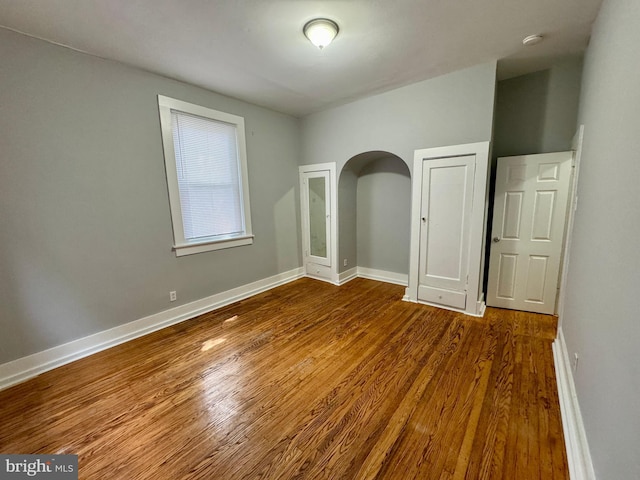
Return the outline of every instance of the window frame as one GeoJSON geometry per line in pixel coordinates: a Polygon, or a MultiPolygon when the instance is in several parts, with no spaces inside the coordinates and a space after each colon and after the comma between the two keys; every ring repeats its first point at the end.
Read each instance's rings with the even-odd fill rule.
{"type": "Polygon", "coordinates": [[[158,103],[167,183],[174,241],[173,248],[177,256],[187,255],[253,244],[254,238],[252,231],[251,222],[245,131],[243,117],[223,112],[161,95],[158,95],[158,103]],[[241,213],[245,231],[240,235],[235,235],[200,238],[196,240],[186,240],[184,233],[184,227],[178,180],[171,114],[172,110],[218,122],[229,124],[235,126],[236,134],[240,190],[241,192],[241,213]]]}

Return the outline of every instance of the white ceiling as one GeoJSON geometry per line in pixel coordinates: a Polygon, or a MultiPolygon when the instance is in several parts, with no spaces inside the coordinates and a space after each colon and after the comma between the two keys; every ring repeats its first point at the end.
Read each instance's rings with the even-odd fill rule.
{"type": "Polygon", "coordinates": [[[499,60],[499,78],[506,78],[548,67],[555,57],[583,52],[602,0],[195,0],[0,0],[0,26],[71,47],[98,56],[115,60],[300,117],[335,105],[495,59],[499,60]],[[340,32],[333,43],[321,51],[311,45],[302,33],[303,24],[315,17],[329,17],[339,24],[340,32]],[[526,35],[544,33],[546,41],[534,47],[523,47],[521,41],[526,35]]]}

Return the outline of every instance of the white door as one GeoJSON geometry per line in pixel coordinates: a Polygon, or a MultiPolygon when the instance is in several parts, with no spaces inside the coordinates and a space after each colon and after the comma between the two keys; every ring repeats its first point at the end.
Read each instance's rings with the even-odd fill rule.
{"type": "Polygon", "coordinates": [[[555,153],[499,158],[497,163],[496,184],[489,271],[487,305],[497,307],[549,314],[555,313],[560,263],[562,252],[573,155],[572,151],[555,153]]]}
{"type": "Polygon", "coordinates": [[[422,171],[422,187],[418,300],[435,303],[460,309],[466,309],[468,268],[469,264],[469,236],[472,210],[475,155],[425,160],[422,171]]]}
{"type": "Polygon", "coordinates": [[[311,263],[316,265],[331,266],[331,215],[330,174],[328,170],[301,173],[302,182],[303,232],[305,263],[311,263]]]}

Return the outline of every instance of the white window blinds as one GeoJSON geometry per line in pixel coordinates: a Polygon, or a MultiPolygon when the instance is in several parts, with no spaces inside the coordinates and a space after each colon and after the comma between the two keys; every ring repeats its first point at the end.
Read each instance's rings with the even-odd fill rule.
{"type": "Polygon", "coordinates": [[[236,126],[174,110],[171,110],[171,117],[178,185],[185,241],[196,241],[208,238],[227,238],[245,234],[236,126]]]}

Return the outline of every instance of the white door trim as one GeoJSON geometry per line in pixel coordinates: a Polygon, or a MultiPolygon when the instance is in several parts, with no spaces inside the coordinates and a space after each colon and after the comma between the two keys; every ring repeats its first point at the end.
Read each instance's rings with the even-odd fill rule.
{"type": "Polygon", "coordinates": [[[305,247],[308,243],[308,233],[305,227],[304,215],[308,215],[305,211],[304,186],[304,174],[314,172],[329,171],[330,217],[330,264],[327,268],[329,269],[329,278],[317,277],[313,277],[320,279],[329,281],[335,284],[339,284],[338,267],[338,232],[337,227],[338,223],[337,212],[337,189],[336,166],[335,162],[324,163],[299,166],[300,198],[301,211],[302,247],[303,265],[305,272],[308,272],[307,266],[309,259],[305,252],[305,247]]]}
{"type": "Polygon", "coordinates": [[[462,310],[456,310],[470,315],[482,316],[484,309],[484,303],[482,299],[482,269],[483,247],[486,224],[486,196],[488,179],[489,151],[490,142],[480,142],[467,144],[415,150],[412,178],[411,236],[410,245],[409,285],[406,290],[405,300],[418,303],[420,228],[420,218],[422,195],[423,160],[472,155],[476,156],[473,199],[469,237],[468,271],[469,275],[466,308],[462,310]]]}
{"type": "Polygon", "coordinates": [[[561,269],[558,296],[556,310],[559,321],[559,327],[561,327],[566,299],[566,289],[570,257],[570,252],[578,197],[577,193],[579,172],[584,134],[584,125],[580,125],[572,141],[572,150],[574,151],[573,164],[572,181],[569,192],[568,204],[568,209],[562,259],[560,269],[561,269]]]}

